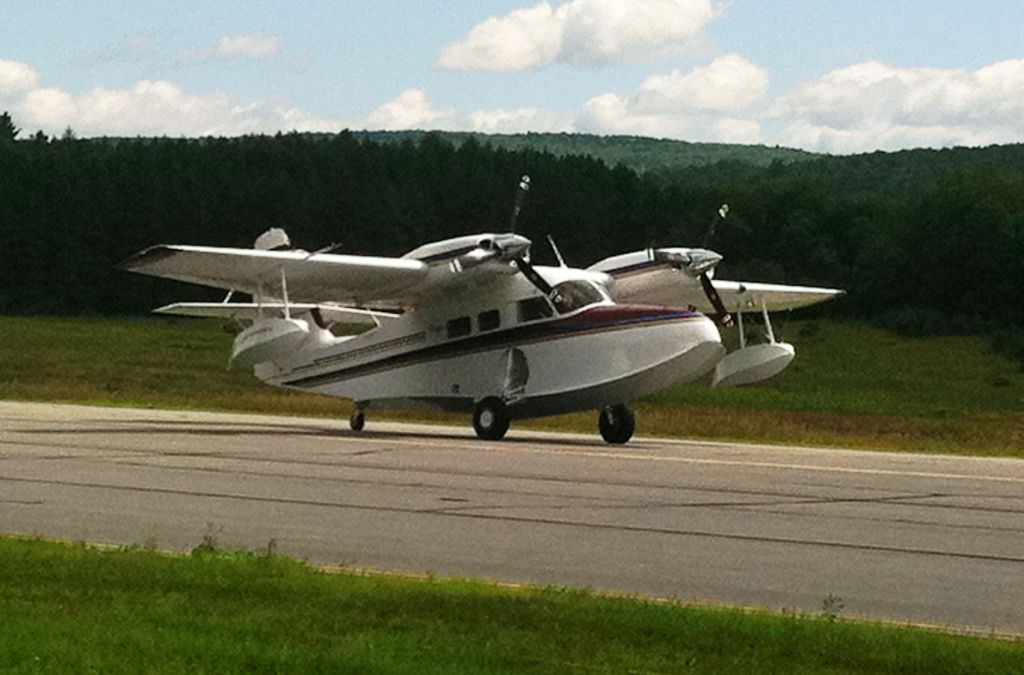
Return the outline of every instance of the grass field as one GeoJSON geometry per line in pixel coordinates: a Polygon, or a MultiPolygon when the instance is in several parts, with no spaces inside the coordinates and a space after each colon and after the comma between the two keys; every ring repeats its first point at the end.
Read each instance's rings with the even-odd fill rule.
{"type": "Polygon", "coordinates": [[[668,672],[705,673],[938,673],[1007,674],[1024,672],[1024,642],[957,636],[912,629],[838,620],[831,611],[818,616],[776,615],[730,609],[700,608],[622,598],[600,597],[589,592],[554,588],[512,588],[460,580],[419,579],[351,573],[324,574],[290,559],[262,554],[221,552],[207,542],[188,556],[171,556],[144,549],[100,550],[82,545],[0,538],[0,670],[15,673],[66,672],[138,673],[339,672],[379,673],[668,672]]]}
{"type": "MultiPolygon", "coordinates": [[[[981,337],[907,338],[863,325],[823,322],[789,322],[781,336],[797,345],[798,357],[778,380],[761,387],[719,390],[697,383],[669,390],[638,404],[638,434],[679,437],[830,445],[861,448],[1024,456],[1024,376],[1020,364],[994,354],[981,337]]],[[[251,411],[335,417],[343,425],[351,410],[348,401],[278,391],[265,387],[248,374],[226,370],[232,337],[217,322],[149,318],[124,320],[2,317],[0,323],[0,398],[159,407],[251,411]]],[[[537,420],[522,426],[597,433],[594,413],[537,420]]],[[[468,426],[469,420],[459,416],[388,413],[390,419],[440,420],[468,426]]]]}

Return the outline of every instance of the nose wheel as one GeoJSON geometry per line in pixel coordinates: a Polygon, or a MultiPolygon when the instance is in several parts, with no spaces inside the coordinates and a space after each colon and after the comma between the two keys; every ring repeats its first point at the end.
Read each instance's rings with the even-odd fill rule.
{"type": "Polygon", "coordinates": [[[503,438],[511,424],[506,404],[498,397],[489,397],[482,400],[477,404],[473,418],[473,426],[478,437],[485,440],[499,440],[503,438]]]}
{"type": "Polygon", "coordinates": [[[625,444],[632,436],[635,429],[635,414],[626,404],[617,404],[601,409],[599,417],[599,428],[602,438],[610,444],[625,444]]]}

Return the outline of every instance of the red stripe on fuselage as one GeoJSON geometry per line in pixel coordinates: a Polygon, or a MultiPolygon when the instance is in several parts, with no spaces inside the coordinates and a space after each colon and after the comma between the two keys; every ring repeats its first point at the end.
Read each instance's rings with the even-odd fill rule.
{"type": "Polygon", "coordinates": [[[593,307],[573,316],[554,320],[551,325],[560,332],[577,329],[582,325],[605,326],[620,324],[628,324],[675,319],[686,319],[702,317],[701,313],[685,309],[659,306],[624,304],[619,305],[605,305],[593,307]]]}

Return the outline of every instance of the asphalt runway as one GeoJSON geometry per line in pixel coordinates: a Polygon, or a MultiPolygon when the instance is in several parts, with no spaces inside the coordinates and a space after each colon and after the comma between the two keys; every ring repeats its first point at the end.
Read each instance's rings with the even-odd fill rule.
{"type": "Polygon", "coordinates": [[[1024,633],[1024,461],[638,439],[616,448],[593,437],[512,431],[504,442],[481,442],[467,429],[387,424],[370,419],[362,435],[347,431],[347,421],[0,402],[0,532],[188,550],[212,534],[223,547],[266,548],[272,540],[278,551],[320,564],[349,564],[391,570],[585,587],[676,598],[821,612],[826,606],[840,614],[1024,633]]]}

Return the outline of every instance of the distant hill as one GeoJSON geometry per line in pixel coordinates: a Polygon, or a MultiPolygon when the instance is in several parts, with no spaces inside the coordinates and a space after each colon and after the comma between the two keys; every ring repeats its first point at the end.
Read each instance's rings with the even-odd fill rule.
{"type": "MultiPolygon", "coordinates": [[[[824,156],[819,154],[796,149],[774,146],[713,143],[695,143],[683,141],[632,136],[600,136],[588,134],[555,133],[489,134],[462,132],[429,132],[439,136],[458,146],[471,137],[481,144],[512,151],[530,150],[550,153],[558,157],[570,155],[587,155],[601,160],[611,167],[621,163],[639,172],[706,166],[725,161],[735,161],[765,168],[775,162],[787,164],[812,160],[824,156]]],[[[361,131],[352,133],[356,137],[380,143],[421,140],[428,132],[421,131],[361,131]]]]}

